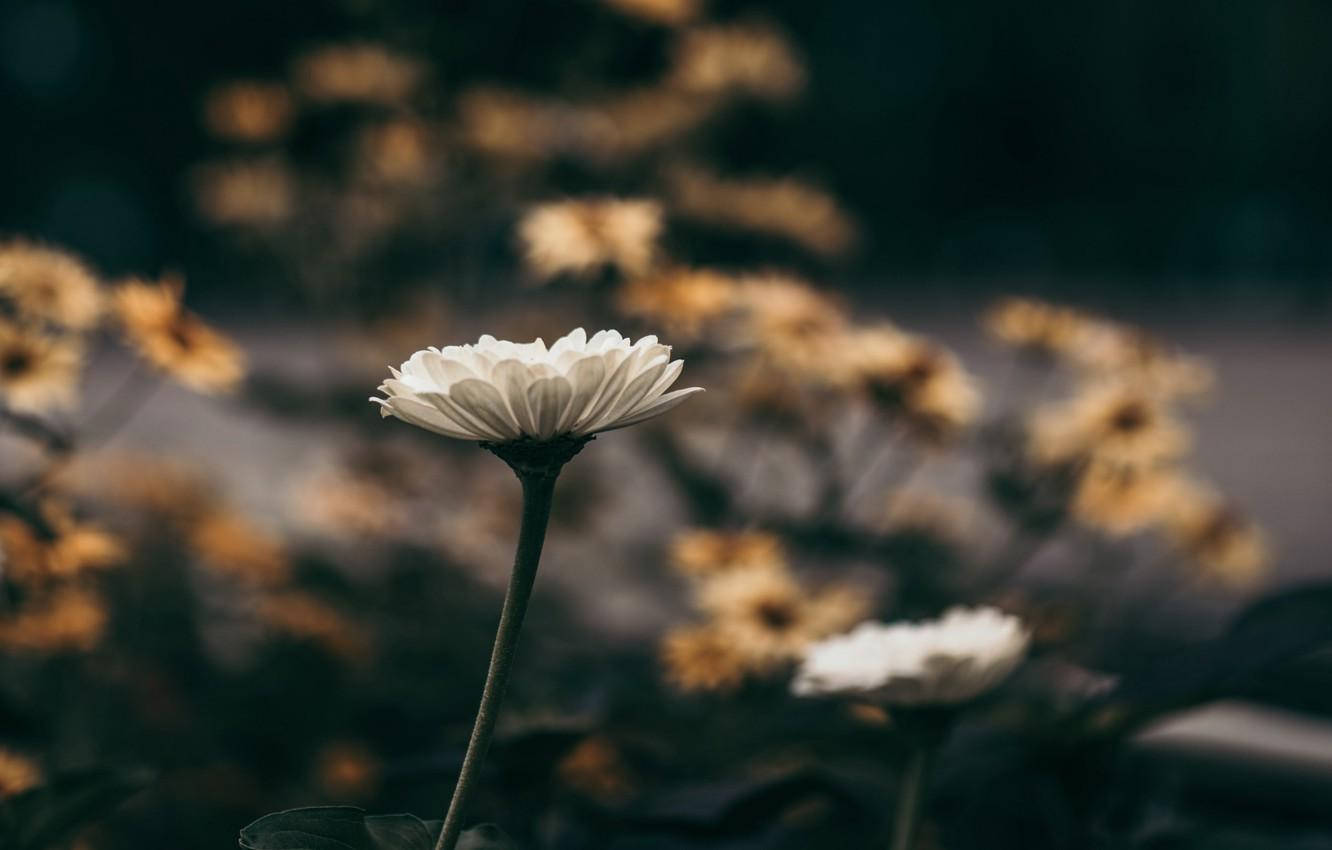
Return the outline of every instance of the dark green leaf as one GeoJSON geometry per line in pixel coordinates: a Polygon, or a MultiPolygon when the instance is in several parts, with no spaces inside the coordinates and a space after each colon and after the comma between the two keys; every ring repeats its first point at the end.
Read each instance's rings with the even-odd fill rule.
{"type": "Polygon", "coordinates": [[[517,846],[497,825],[486,823],[468,829],[463,832],[458,843],[456,850],[518,850],[517,846]]]}
{"type": "Polygon", "coordinates": [[[149,784],[152,775],[142,770],[93,770],[60,775],[45,785],[27,791],[5,801],[0,810],[3,821],[3,846],[8,850],[43,850],[60,844],[77,834],[82,828],[107,815],[128,798],[149,784]]]}
{"type": "Polygon", "coordinates": [[[440,827],[438,823],[428,824],[410,814],[368,816],[362,809],[346,806],[327,806],[295,809],[266,815],[243,829],[240,834],[240,846],[249,850],[432,850],[440,827]]]}

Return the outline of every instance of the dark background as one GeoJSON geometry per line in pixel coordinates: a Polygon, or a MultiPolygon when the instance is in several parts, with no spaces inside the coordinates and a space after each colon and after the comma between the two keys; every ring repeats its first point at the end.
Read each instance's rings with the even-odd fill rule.
{"type": "MultiPolygon", "coordinates": [[[[712,3],[714,19],[759,11],[780,21],[805,53],[812,76],[804,99],[787,109],[756,108],[712,140],[723,166],[738,171],[797,173],[824,181],[865,224],[865,246],[839,276],[868,281],[895,274],[948,278],[950,288],[989,289],[997,275],[1048,277],[1044,289],[1110,289],[1138,297],[1260,296],[1295,316],[1326,311],[1332,171],[1332,7],[1319,0],[1032,2],[1018,4],[783,0],[766,4],[712,3]]],[[[587,0],[470,0],[466,2],[235,2],[208,4],[42,0],[0,6],[0,186],[0,232],[36,235],[79,250],[110,273],[187,266],[198,289],[241,293],[258,284],[228,278],[225,269],[197,272],[211,245],[190,216],[181,176],[213,146],[197,120],[200,97],[211,85],[237,75],[279,75],[295,49],[331,37],[387,37],[425,53],[438,65],[442,100],[469,83],[487,79],[555,90],[590,69],[613,82],[651,75],[663,60],[664,32],[614,15],[587,0]]]]}

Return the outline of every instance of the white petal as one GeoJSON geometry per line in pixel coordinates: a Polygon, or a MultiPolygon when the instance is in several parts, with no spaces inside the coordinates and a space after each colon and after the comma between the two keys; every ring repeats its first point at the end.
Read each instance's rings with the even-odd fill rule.
{"type": "Polygon", "coordinates": [[[537,425],[531,435],[542,440],[549,439],[557,434],[557,427],[562,420],[572,397],[572,389],[569,381],[560,376],[538,379],[528,388],[527,397],[537,420],[537,425]]]}
{"type": "Polygon", "coordinates": [[[522,431],[499,392],[491,383],[476,379],[467,379],[454,384],[447,395],[457,406],[465,410],[484,423],[503,439],[515,439],[522,435],[522,431]]]}
{"type": "Polygon", "coordinates": [[[645,399],[648,393],[657,382],[667,365],[666,359],[658,359],[643,366],[626,387],[617,400],[603,413],[603,420],[608,424],[628,414],[645,399]]]}
{"type": "Polygon", "coordinates": [[[518,360],[506,360],[497,364],[491,379],[506,401],[519,429],[528,434],[534,434],[537,429],[537,420],[528,401],[527,391],[533,380],[533,376],[530,369],[518,360]]]}
{"type": "Polygon", "coordinates": [[[637,424],[665,413],[677,406],[694,394],[705,391],[703,387],[691,387],[671,392],[662,396],[657,400],[626,417],[611,424],[602,430],[609,431],[637,424]]]}
{"type": "Polygon", "coordinates": [[[395,416],[409,423],[446,436],[463,439],[477,439],[471,431],[459,429],[455,423],[434,406],[412,398],[397,398],[384,407],[395,416]]]}

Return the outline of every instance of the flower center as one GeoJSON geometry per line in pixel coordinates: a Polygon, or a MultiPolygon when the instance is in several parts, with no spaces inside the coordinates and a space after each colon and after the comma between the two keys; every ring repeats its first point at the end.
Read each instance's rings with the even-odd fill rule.
{"type": "Polygon", "coordinates": [[[766,628],[772,631],[785,631],[793,627],[798,619],[795,607],[788,602],[777,600],[766,600],[759,603],[755,610],[755,614],[759,622],[766,628]]]}
{"type": "Polygon", "coordinates": [[[9,380],[18,377],[29,371],[35,361],[30,351],[18,348],[14,348],[0,354],[0,374],[9,380]]]}
{"type": "Polygon", "coordinates": [[[1150,416],[1145,406],[1137,402],[1129,402],[1119,407],[1113,414],[1109,423],[1112,431],[1123,433],[1132,433],[1144,429],[1150,421],[1150,416]]]}

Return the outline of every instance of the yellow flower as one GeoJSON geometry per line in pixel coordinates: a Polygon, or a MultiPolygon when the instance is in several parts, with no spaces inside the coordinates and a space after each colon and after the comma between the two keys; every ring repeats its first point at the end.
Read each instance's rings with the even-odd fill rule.
{"type": "Polygon", "coordinates": [[[623,14],[649,22],[670,26],[678,26],[697,17],[703,4],[701,0],[601,0],[605,5],[623,14]]]}
{"type": "Polygon", "coordinates": [[[735,282],[726,275],[711,270],[671,269],[655,275],[635,279],[621,287],[617,293],[617,307],[623,314],[661,325],[673,338],[697,339],[707,326],[730,313],[735,303],[735,282]]]}
{"type": "Polygon", "coordinates": [[[796,278],[779,274],[768,274],[742,279],[736,290],[736,302],[742,312],[739,338],[746,343],[756,346],[766,364],[799,377],[823,383],[835,383],[843,378],[837,345],[848,326],[846,314],[836,300],[796,278]]]}
{"type": "Polygon", "coordinates": [[[19,316],[28,320],[47,323],[75,330],[86,330],[95,325],[100,317],[102,302],[101,291],[96,278],[86,265],[67,253],[33,244],[23,240],[15,240],[0,245],[0,303],[7,300],[13,303],[19,316]]]}
{"type": "Polygon", "coordinates": [[[280,84],[255,80],[242,80],[227,83],[212,90],[205,99],[203,112],[205,126],[215,135],[221,138],[245,142],[262,142],[277,139],[289,128],[294,112],[291,96],[286,87],[280,84]]]}
{"type": "Polygon", "coordinates": [[[781,541],[773,534],[757,531],[732,532],[697,529],[677,535],[671,546],[670,561],[674,568],[687,575],[700,576],[746,566],[781,565],[786,561],[781,541]]]}
{"type": "Polygon", "coordinates": [[[819,187],[791,178],[724,178],[698,167],[679,166],[667,170],[666,177],[672,206],[682,215],[702,222],[786,239],[813,253],[824,256],[837,256],[849,250],[857,240],[857,225],[829,193],[819,187]]]}
{"type": "Polygon", "coordinates": [[[980,411],[981,399],[975,383],[952,353],[931,341],[886,326],[858,331],[845,335],[839,347],[856,382],[874,404],[888,415],[900,418],[917,436],[936,441],[947,440],[975,421],[980,411]]]}
{"type": "Polygon", "coordinates": [[[1071,353],[1076,347],[1092,320],[1084,314],[1071,308],[1053,305],[1034,299],[1011,297],[1003,299],[987,311],[982,320],[985,329],[1000,342],[1035,353],[1052,356],[1063,356],[1071,353]]]}
{"type": "Polygon", "coordinates": [[[1091,463],[1080,475],[1073,497],[1072,512],[1080,522],[1114,536],[1122,536],[1143,530],[1161,520],[1178,491],[1178,475],[1172,470],[1154,466],[1126,465],[1100,461],[1091,463]]]}
{"type": "Polygon", "coordinates": [[[429,127],[419,121],[401,118],[373,125],[364,129],[360,134],[357,147],[359,167],[369,176],[392,184],[418,184],[433,177],[440,164],[438,144],[429,127]]]}
{"type": "Polygon", "coordinates": [[[1212,575],[1228,584],[1239,587],[1250,585],[1259,578],[1270,564],[1271,557],[1265,536],[1257,525],[1225,502],[1221,497],[1202,485],[1190,484],[1181,486],[1177,495],[1170,503],[1163,524],[1167,539],[1212,575]]]}
{"type": "Polygon", "coordinates": [[[360,742],[341,741],[328,744],[319,750],[315,760],[315,774],[320,787],[332,796],[344,799],[364,798],[374,793],[379,786],[383,771],[382,761],[366,746],[360,742]]]}
{"type": "Polygon", "coordinates": [[[120,540],[98,527],[77,522],[64,507],[49,503],[43,506],[43,513],[54,534],[51,540],[44,539],[23,521],[8,515],[0,515],[0,551],[4,556],[4,571],[17,582],[32,583],[70,578],[90,570],[101,570],[124,563],[127,553],[120,540]]]}
{"type": "Polygon", "coordinates": [[[1039,463],[1057,463],[1084,458],[1093,458],[1119,464],[1134,465],[1151,464],[1175,458],[1187,451],[1191,440],[1186,428],[1174,419],[1157,398],[1139,388],[1118,382],[1092,384],[1068,401],[1039,410],[1033,418],[1030,431],[1030,454],[1039,463]]]}
{"type": "Polygon", "coordinates": [[[207,566],[219,573],[258,585],[272,585],[284,581],[290,574],[290,563],[283,543],[242,515],[225,511],[217,511],[202,517],[188,532],[190,544],[207,566]]]}
{"type": "Polygon", "coordinates": [[[61,651],[85,651],[94,648],[101,639],[108,617],[103,601],[90,591],[74,587],[67,587],[26,606],[15,615],[0,621],[0,646],[38,652],[61,651]]]}
{"type": "Polygon", "coordinates": [[[848,628],[866,615],[867,605],[864,596],[845,588],[833,588],[814,593],[808,591],[783,569],[770,566],[751,566],[706,576],[697,587],[697,603],[710,616],[716,628],[734,642],[736,649],[754,672],[766,672],[797,659],[806,646],[819,639],[848,628]]]}
{"type": "Polygon", "coordinates": [[[382,45],[370,42],[325,45],[306,52],[297,58],[292,73],[297,89],[312,101],[329,103],[344,102],[379,104],[394,104],[407,100],[416,90],[425,77],[427,68],[421,61],[394,52],[382,45]]]}
{"type": "Polygon", "coordinates": [[[215,226],[270,228],[285,222],[296,209],[298,183],[289,168],[281,159],[270,157],[225,160],[203,164],[194,170],[191,181],[195,205],[201,217],[215,226]]]}
{"type": "Polygon", "coordinates": [[[42,782],[42,771],[35,761],[23,755],[0,747],[0,798],[10,797],[28,790],[42,782]]]}
{"type": "Polygon", "coordinates": [[[244,355],[234,344],[186,309],[181,302],[183,280],[169,276],[158,284],[134,279],[118,287],[114,294],[114,308],[130,342],[146,360],[186,386],[203,393],[229,392],[237,388],[244,376],[244,355]]]}
{"type": "Polygon", "coordinates": [[[680,627],[666,634],[661,644],[661,658],[667,683],[684,692],[722,692],[734,690],[743,682],[750,669],[746,659],[739,651],[734,641],[714,625],[680,627]]]}
{"type": "Polygon", "coordinates": [[[519,223],[519,235],[528,267],[539,277],[545,279],[564,273],[584,275],[609,266],[627,274],[642,274],[650,268],[657,251],[657,241],[662,229],[662,211],[655,201],[596,198],[545,203],[532,208],[519,223]]]}
{"type": "Polygon", "coordinates": [[[56,338],[0,322],[0,400],[11,409],[28,412],[38,412],[71,407],[76,400],[78,379],[82,364],[82,348],[76,341],[66,338],[56,338]]]}
{"type": "Polygon", "coordinates": [[[700,95],[750,94],[775,100],[785,99],[799,93],[805,85],[805,69],[787,40],[779,31],[765,23],[745,23],[693,28],[682,33],[676,45],[673,68],[670,73],[670,82],[683,90],[700,95]]]}
{"type": "Polygon", "coordinates": [[[557,763],[555,772],[560,784],[576,793],[601,803],[610,804],[622,802],[632,796],[638,784],[618,747],[604,735],[591,735],[581,740],[557,763]]]}

